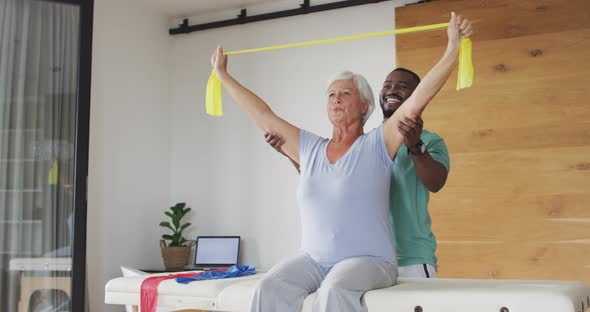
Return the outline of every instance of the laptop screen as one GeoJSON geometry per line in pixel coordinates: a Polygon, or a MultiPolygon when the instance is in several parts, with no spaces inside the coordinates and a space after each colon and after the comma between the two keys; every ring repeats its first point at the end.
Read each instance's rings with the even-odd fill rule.
{"type": "Polygon", "coordinates": [[[240,236],[199,236],[196,243],[195,260],[195,265],[203,267],[219,267],[230,266],[238,263],[239,248],[240,242],[240,236]]]}

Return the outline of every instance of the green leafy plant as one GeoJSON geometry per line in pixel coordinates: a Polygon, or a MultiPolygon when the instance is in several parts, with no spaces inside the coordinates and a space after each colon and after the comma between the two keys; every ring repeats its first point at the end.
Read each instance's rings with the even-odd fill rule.
{"type": "Polygon", "coordinates": [[[168,228],[172,231],[172,235],[168,234],[164,234],[162,237],[163,240],[170,241],[167,246],[174,247],[180,247],[187,246],[188,240],[183,237],[182,232],[184,230],[192,224],[188,223],[181,224],[182,218],[192,209],[189,207],[185,207],[187,203],[178,203],[174,206],[170,207],[170,211],[165,211],[164,214],[170,218],[171,222],[164,221],[159,224],[162,227],[168,228]]]}

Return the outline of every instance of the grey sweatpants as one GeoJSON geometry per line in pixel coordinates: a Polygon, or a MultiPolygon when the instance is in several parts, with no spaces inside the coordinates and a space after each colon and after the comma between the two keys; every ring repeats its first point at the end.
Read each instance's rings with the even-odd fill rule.
{"type": "Polygon", "coordinates": [[[318,294],[313,304],[313,312],[334,311],[342,312],[349,311],[368,311],[362,295],[367,291],[396,285],[397,279],[397,268],[391,264],[374,257],[354,257],[339,262],[329,269],[323,267],[309,256],[304,253],[281,262],[271,269],[263,279],[258,282],[255,288],[251,308],[252,312],[276,311],[285,312],[293,311],[297,312],[301,310],[305,297],[316,290],[318,294]]]}

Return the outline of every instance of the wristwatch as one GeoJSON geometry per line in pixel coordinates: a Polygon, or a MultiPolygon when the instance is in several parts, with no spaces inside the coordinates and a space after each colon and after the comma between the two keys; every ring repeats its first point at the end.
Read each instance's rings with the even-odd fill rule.
{"type": "Polygon", "coordinates": [[[408,148],[408,153],[416,156],[423,155],[426,151],[426,145],[420,140],[412,149],[408,148]]]}

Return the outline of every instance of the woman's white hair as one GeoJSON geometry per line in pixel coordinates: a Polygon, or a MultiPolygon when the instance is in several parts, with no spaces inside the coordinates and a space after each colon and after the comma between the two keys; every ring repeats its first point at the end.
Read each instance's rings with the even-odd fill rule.
{"type": "Polygon", "coordinates": [[[372,89],[369,84],[367,80],[362,75],[354,73],[350,71],[344,71],[333,76],[328,80],[327,89],[336,81],[341,80],[353,80],[359,92],[361,97],[361,101],[367,101],[368,105],[367,111],[363,114],[362,118],[363,126],[371,115],[375,108],[374,98],[372,89]]]}

